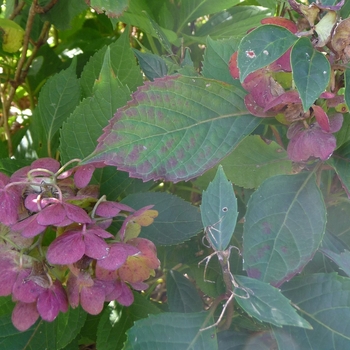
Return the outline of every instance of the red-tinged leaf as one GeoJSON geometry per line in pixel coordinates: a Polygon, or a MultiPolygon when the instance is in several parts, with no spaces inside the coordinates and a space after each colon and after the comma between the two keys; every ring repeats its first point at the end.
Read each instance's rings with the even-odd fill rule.
{"type": "Polygon", "coordinates": [[[133,94],[132,100],[124,107],[119,109],[99,140],[99,144],[93,153],[84,160],[84,164],[104,161],[108,165],[116,166],[120,170],[129,172],[130,176],[140,178],[145,181],[161,179],[177,182],[183,180],[188,180],[201,174],[215,165],[230,152],[242,139],[256,128],[260,121],[248,113],[243,101],[243,92],[235,87],[221,82],[200,77],[188,77],[177,75],[156,79],[152,82],[147,82],[133,94]]]}
{"type": "Polygon", "coordinates": [[[261,24],[268,24],[275,25],[283,27],[287,29],[294,34],[298,31],[297,25],[293,22],[283,17],[269,17],[261,20],[261,24]]]}
{"type": "Polygon", "coordinates": [[[312,108],[314,112],[315,117],[317,121],[317,122],[323,131],[330,132],[330,126],[329,119],[325,111],[320,106],[314,105],[313,104],[312,108]]]}

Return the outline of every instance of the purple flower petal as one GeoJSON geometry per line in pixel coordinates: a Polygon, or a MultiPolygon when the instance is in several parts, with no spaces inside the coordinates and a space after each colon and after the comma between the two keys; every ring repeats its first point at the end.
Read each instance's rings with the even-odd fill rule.
{"type": "Polygon", "coordinates": [[[27,238],[33,237],[43,232],[46,228],[46,226],[42,225],[40,225],[37,221],[37,215],[39,214],[35,214],[19,222],[12,226],[11,225],[11,229],[14,231],[21,232],[22,236],[25,237],[29,237],[27,238]]]}
{"type": "Polygon", "coordinates": [[[82,188],[86,187],[89,183],[93,174],[95,167],[91,164],[86,164],[88,165],[79,166],[75,172],[74,177],[74,181],[77,188],[82,188]]]}
{"type": "Polygon", "coordinates": [[[1,270],[0,279],[0,296],[6,296],[11,294],[12,292],[13,286],[16,281],[18,272],[18,268],[15,263],[11,259],[7,259],[3,256],[0,260],[0,272],[1,270]]]}
{"type": "Polygon", "coordinates": [[[59,308],[61,312],[67,312],[69,307],[68,300],[66,292],[61,283],[57,280],[56,280],[51,287],[52,290],[55,294],[59,304],[59,308]]]}
{"type": "Polygon", "coordinates": [[[90,223],[92,222],[91,219],[85,211],[85,210],[75,205],[68,203],[63,203],[63,205],[65,209],[67,217],[75,222],[80,223],[90,223]]]}
{"type": "Polygon", "coordinates": [[[42,318],[46,321],[51,322],[56,318],[59,312],[59,302],[56,296],[52,290],[51,289],[47,289],[41,293],[38,298],[37,303],[37,310],[42,318]]]}
{"type": "Polygon", "coordinates": [[[88,231],[84,233],[85,253],[85,255],[95,259],[101,259],[107,256],[109,251],[109,248],[107,243],[101,238],[97,236],[93,233],[89,231],[88,231]]]}
{"type": "Polygon", "coordinates": [[[20,204],[21,198],[19,194],[15,189],[11,187],[5,190],[0,189],[0,222],[6,225],[10,225],[15,223],[18,219],[18,209],[20,208],[20,204]]]}
{"type": "Polygon", "coordinates": [[[48,226],[49,225],[54,225],[57,223],[59,223],[64,220],[66,216],[66,212],[65,209],[61,203],[54,203],[56,204],[51,204],[47,206],[42,210],[38,213],[38,215],[37,220],[39,224],[48,226]]]}
{"type": "Polygon", "coordinates": [[[119,287],[121,292],[119,296],[118,295],[117,300],[121,305],[125,306],[129,306],[133,303],[134,299],[133,293],[132,292],[128,286],[122,281],[117,281],[120,283],[120,287],[119,287]]]}
{"type": "MultiPolygon", "coordinates": [[[[52,158],[47,157],[45,158],[41,158],[36,160],[31,163],[31,169],[41,168],[46,169],[52,172],[52,173],[56,173],[59,169],[60,167],[60,163],[56,160],[52,158]]],[[[43,171],[42,175],[47,176],[47,173],[43,171]]]]}
{"type": "Polygon", "coordinates": [[[36,307],[36,302],[30,303],[17,302],[13,310],[11,319],[14,326],[20,331],[25,331],[31,327],[37,320],[39,318],[39,314],[36,307]]]}
{"type": "Polygon", "coordinates": [[[99,314],[103,309],[105,298],[105,292],[102,284],[98,283],[95,282],[93,286],[91,287],[83,287],[80,294],[80,303],[82,307],[86,312],[90,314],[95,315],[99,314]]]}
{"type": "Polygon", "coordinates": [[[54,240],[50,245],[47,251],[47,260],[52,264],[58,264],[62,265],[71,264],[76,262],[81,259],[85,252],[85,244],[83,239],[83,235],[81,230],[71,230],[66,232],[54,240]]]}
{"type": "Polygon", "coordinates": [[[140,252],[137,248],[127,244],[121,243],[115,243],[110,246],[110,248],[108,256],[102,259],[97,261],[98,266],[107,270],[115,270],[121,267],[125,262],[129,255],[134,255],[139,253],[140,252]]]}
{"type": "Polygon", "coordinates": [[[148,289],[149,285],[146,283],[142,282],[138,282],[136,283],[130,283],[130,285],[131,285],[133,289],[140,291],[142,291],[148,289]]]}
{"type": "Polygon", "coordinates": [[[69,303],[72,308],[75,308],[79,306],[79,286],[77,277],[75,276],[71,273],[68,278],[67,285],[67,294],[69,303]]]}
{"type": "Polygon", "coordinates": [[[104,238],[113,238],[114,236],[112,234],[98,226],[93,224],[94,225],[89,225],[87,231],[88,231],[94,234],[99,237],[104,238]]]}
{"type": "Polygon", "coordinates": [[[96,209],[96,214],[101,217],[110,218],[114,217],[118,215],[120,211],[123,211],[134,212],[134,209],[124,204],[110,201],[104,201],[106,202],[101,202],[96,209]]]}
{"type": "Polygon", "coordinates": [[[45,289],[37,284],[33,281],[27,279],[30,275],[30,270],[26,269],[19,272],[16,281],[13,286],[12,292],[12,296],[14,300],[19,301],[26,303],[31,303],[36,301],[38,297],[45,289]]]}

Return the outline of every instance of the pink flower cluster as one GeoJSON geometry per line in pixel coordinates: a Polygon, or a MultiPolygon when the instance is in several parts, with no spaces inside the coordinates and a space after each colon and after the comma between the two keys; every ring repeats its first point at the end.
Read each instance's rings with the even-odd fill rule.
{"type": "MultiPolygon", "coordinates": [[[[292,161],[299,162],[303,162],[307,161],[311,158],[318,158],[322,160],[327,160],[332,154],[336,147],[336,139],[333,133],[339,131],[342,125],[343,117],[341,113],[335,113],[332,117],[328,117],[324,109],[314,103],[307,112],[304,112],[301,99],[297,90],[290,89],[286,91],[276,79],[276,73],[280,72],[291,73],[292,71],[290,57],[291,49],[290,49],[274,62],[265,67],[249,74],[242,83],[243,88],[248,92],[244,99],[247,110],[253,115],[260,117],[274,117],[279,115],[285,124],[289,125],[289,129],[286,136],[290,141],[287,147],[288,156],[292,161]]],[[[274,17],[261,20],[261,24],[272,24],[284,27],[294,34],[297,33],[298,28],[295,23],[285,18],[274,17]]],[[[235,52],[230,59],[229,66],[230,72],[233,78],[238,79],[240,74],[237,62],[238,52],[235,52]]],[[[330,107],[334,102],[341,103],[345,99],[335,93],[325,92],[319,97],[327,100],[327,103],[330,107]]]]}
{"type": "Polygon", "coordinates": [[[98,197],[98,186],[88,185],[94,170],[93,166],[79,166],[64,172],[58,161],[50,158],[44,158],[35,161],[30,165],[19,170],[10,177],[0,173],[0,296],[11,295],[16,304],[12,314],[12,322],[18,330],[25,331],[35,323],[39,316],[46,321],[52,322],[60,312],[66,312],[70,305],[73,309],[79,305],[89,314],[97,314],[101,312],[105,302],[116,300],[122,305],[127,306],[133,304],[133,295],[130,287],[137,290],[145,290],[148,286],[145,282],[159,266],[155,245],[149,240],[137,237],[141,227],[151,224],[158,213],[149,205],[137,211],[126,205],[98,197]],[[124,220],[117,236],[106,231],[117,217],[124,220]],[[48,246],[42,243],[47,240],[51,242],[48,246]]]}

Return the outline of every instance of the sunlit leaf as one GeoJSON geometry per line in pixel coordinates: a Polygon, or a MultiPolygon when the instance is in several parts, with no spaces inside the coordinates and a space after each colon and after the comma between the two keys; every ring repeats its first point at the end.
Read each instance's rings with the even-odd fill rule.
{"type": "Polygon", "coordinates": [[[22,27],[12,20],[4,18],[0,18],[0,33],[2,37],[2,49],[6,52],[13,53],[18,51],[22,47],[24,34],[24,30],[22,27]]]}

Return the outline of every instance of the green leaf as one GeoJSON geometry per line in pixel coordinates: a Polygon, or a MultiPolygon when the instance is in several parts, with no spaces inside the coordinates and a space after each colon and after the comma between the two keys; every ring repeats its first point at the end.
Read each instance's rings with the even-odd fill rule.
{"type": "Polygon", "coordinates": [[[243,276],[234,276],[240,286],[248,291],[249,298],[244,298],[236,297],[235,299],[237,302],[250,316],[255,318],[262,322],[266,322],[274,325],[280,327],[287,325],[292,326],[312,329],[311,325],[305,320],[297,314],[296,309],[292,307],[289,300],[276,288],[267,283],[262,282],[258,280],[243,276]]]}
{"type": "Polygon", "coordinates": [[[295,304],[296,304],[300,313],[312,326],[314,330],[309,330],[293,327],[285,327],[281,330],[273,330],[282,349],[285,343],[279,342],[279,336],[282,335],[284,339],[289,338],[288,344],[294,344],[293,349],[304,349],[307,343],[307,349],[313,350],[328,349],[341,350],[350,348],[350,333],[347,321],[350,317],[350,310],[349,306],[350,294],[350,278],[341,277],[334,273],[329,274],[317,274],[297,277],[288,283],[284,284],[282,290],[283,294],[295,304]]]}
{"type": "MultiPolygon", "coordinates": [[[[109,45],[110,51],[110,63],[115,75],[121,83],[123,85],[127,85],[130,90],[132,91],[136,90],[137,86],[141,85],[143,81],[142,75],[138,66],[137,66],[133,51],[130,46],[129,37],[129,30],[126,29],[116,42],[109,45]]],[[[105,58],[107,47],[104,47],[95,54],[84,67],[81,77],[81,84],[84,97],[89,97],[93,95],[93,89],[96,81],[99,77],[105,58]]]]}
{"type": "Polygon", "coordinates": [[[114,18],[114,17],[118,17],[127,9],[129,2],[129,0],[116,0],[118,1],[112,0],[90,0],[90,6],[94,8],[98,13],[105,12],[106,16],[114,18]]]}
{"type": "Polygon", "coordinates": [[[66,313],[60,313],[54,322],[46,322],[40,319],[30,328],[26,331],[20,333],[12,324],[11,319],[11,315],[14,304],[9,297],[5,298],[1,296],[0,301],[0,327],[0,347],[3,349],[17,349],[40,350],[48,349],[57,350],[65,348],[77,335],[84,324],[87,313],[80,308],[71,309],[66,313]]]}
{"type": "Polygon", "coordinates": [[[169,313],[171,312],[153,316],[152,315],[145,319],[135,322],[134,326],[127,332],[128,338],[123,350],[143,350],[145,349],[160,350],[214,350],[218,349],[215,328],[204,331],[199,330],[205,327],[211,322],[213,322],[212,318],[207,320],[208,312],[192,313],[169,313]]]}
{"type": "Polygon", "coordinates": [[[121,350],[126,339],[126,331],[133,326],[134,322],[147,317],[151,314],[156,314],[160,313],[160,309],[153,303],[148,300],[142,295],[139,293],[134,292],[134,301],[132,305],[128,307],[123,307],[117,303],[112,302],[106,307],[102,313],[97,332],[97,344],[96,342],[97,349],[110,350],[121,350]]]}
{"type": "Polygon", "coordinates": [[[251,73],[272,63],[284,54],[295,42],[298,38],[287,29],[283,27],[272,25],[263,25],[253,30],[243,38],[239,46],[238,55],[238,67],[240,71],[240,81],[243,82],[247,76],[251,73]]]}
{"type": "Polygon", "coordinates": [[[119,107],[125,104],[129,96],[129,92],[128,88],[122,85],[116,75],[111,65],[111,50],[107,48],[99,77],[95,82],[93,89],[93,96],[82,101],[63,125],[61,132],[61,143],[60,148],[62,161],[65,162],[75,158],[81,159],[88,155],[96,146],[97,142],[97,138],[101,135],[103,127],[107,125],[108,121],[117,109],[119,107]]]}
{"type": "Polygon", "coordinates": [[[238,44],[238,40],[234,39],[218,40],[213,40],[208,36],[204,56],[202,73],[204,77],[223,81],[236,86],[240,87],[239,80],[233,79],[229,71],[228,64],[231,57],[233,53],[237,50],[238,44]]]}
{"type": "Polygon", "coordinates": [[[343,270],[349,277],[350,275],[350,251],[346,250],[342,253],[338,254],[328,249],[322,248],[321,247],[320,251],[339,266],[339,268],[343,270]]]}
{"type": "Polygon", "coordinates": [[[328,59],[320,52],[313,48],[309,38],[301,37],[295,44],[291,52],[291,62],[293,78],[303,104],[304,111],[307,111],[315,101],[325,90],[329,82],[330,76],[330,65],[328,59]]]}
{"type": "Polygon", "coordinates": [[[199,30],[194,34],[197,36],[191,36],[191,39],[199,41],[205,45],[208,34],[213,39],[227,39],[231,38],[240,39],[247,34],[247,31],[260,25],[260,21],[270,15],[271,11],[261,7],[253,6],[237,6],[223,12],[210,16],[209,20],[199,28],[199,30]]]}
{"type": "Polygon", "coordinates": [[[103,161],[108,165],[117,166],[119,170],[128,171],[131,177],[141,178],[145,181],[161,179],[177,182],[181,180],[188,180],[201,174],[219,162],[224,157],[247,135],[254,130],[261,120],[248,114],[243,99],[244,93],[236,88],[214,80],[176,75],[157,79],[153,82],[147,82],[134,93],[132,100],[124,107],[119,109],[99,140],[99,144],[93,153],[84,160],[84,164],[103,161]]]}
{"type": "Polygon", "coordinates": [[[169,311],[174,312],[190,313],[195,312],[199,312],[203,310],[203,303],[194,285],[189,280],[180,273],[175,270],[170,270],[167,274],[166,280],[167,292],[167,300],[169,307],[169,311]]]}
{"type": "Polygon", "coordinates": [[[14,21],[9,19],[4,18],[0,18],[0,32],[1,36],[2,48],[5,52],[14,53],[18,51],[22,47],[23,43],[24,31],[22,27],[14,21]]]}
{"type": "Polygon", "coordinates": [[[345,85],[345,90],[344,94],[345,102],[347,106],[348,110],[350,110],[350,69],[346,69],[344,73],[345,85]]]}
{"type": "Polygon", "coordinates": [[[300,272],[315,253],[321,242],[325,231],[326,217],[325,205],[320,191],[316,183],[315,176],[311,173],[301,173],[297,175],[277,175],[266,180],[249,199],[244,225],[243,244],[244,268],[249,276],[271,284],[277,286],[290,279],[296,274],[300,272]]]}
{"type": "Polygon", "coordinates": [[[59,0],[50,10],[45,13],[40,15],[43,22],[48,21],[54,25],[57,29],[61,30],[65,30],[70,29],[72,20],[81,13],[87,9],[87,3],[83,0],[77,0],[73,1],[69,0],[59,0]]]}
{"type": "Polygon", "coordinates": [[[288,159],[287,152],[279,145],[273,141],[267,143],[258,135],[250,135],[241,142],[228,157],[225,158],[221,163],[229,180],[233,182],[235,185],[247,188],[257,188],[268,178],[275,175],[286,174],[292,174],[292,162],[288,159]]]}
{"type": "Polygon", "coordinates": [[[350,141],[348,141],[339,148],[332,156],[328,161],[328,162],[335,170],[349,198],[350,198],[350,175],[349,171],[350,157],[350,141]]]}
{"type": "Polygon", "coordinates": [[[201,208],[201,214],[202,222],[206,232],[206,237],[211,247],[216,251],[223,251],[228,247],[235,228],[238,215],[237,208],[237,200],[235,196],[231,182],[229,182],[225,174],[221,165],[218,168],[215,178],[209,185],[206,191],[203,191],[201,208]]]}
{"type": "Polygon", "coordinates": [[[125,198],[121,202],[130,206],[136,210],[148,205],[154,205],[153,209],[158,210],[158,215],[155,219],[153,224],[147,227],[142,227],[140,237],[148,238],[157,245],[174,245],[185,241],[200,232],[203,228],[198,208],[183,200],[175,196],[168,193],[158,192],[153,193],[144,193],[130,195],[125,198]]]}
{"type": "Polygon", "coordinates": [[[68,69],[62,71],[49,79],[43,87],[40,93],[37,107],[44,129],[48,142],[48,149],[50,149],[55,135],[61,127],[63,123],[78,105],[80,98],[80,85],[75,73],[76,65],[74,60],[68,69]]]}
{"type": "Polygon", "coordinates": [[[179,32],[190,22],[204,15],[212,14],[226,9],[232,7],[236,5],[241,1],[237,0],[218,0],[214,1],[210,0],[182,0],[180,7],[180,17],[179,32]]]}
{"type": "Polygon", "coordinates": [[[142,52],[138,50],[134,49],[134,53],[136,56],[139,62],[141,68],[147,78],[152,81],[156,78],[159,78],[164,76],[167,74],[168,70],[167,66],[165,62],[160,56],[146,52],[142,52]]]}

